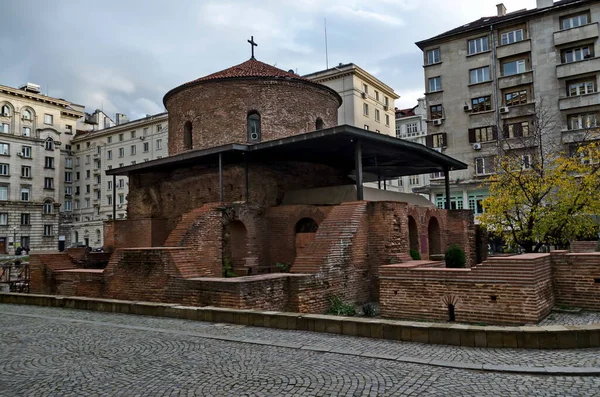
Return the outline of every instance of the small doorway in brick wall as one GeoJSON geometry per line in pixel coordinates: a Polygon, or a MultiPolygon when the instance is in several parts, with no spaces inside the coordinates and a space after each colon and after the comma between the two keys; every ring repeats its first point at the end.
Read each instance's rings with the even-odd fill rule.
{"type": "Polygon", "coordinates": [[[318,229],[318,224],[312,219],[307,217],[301,219],[296,223],[295,228],[295,241],[296,257],[304,249],[314,240],[316,233],[318,229]]]}
{"type": "Polygon", "coordinates": [[[419,245],[419,240],[417,224],[415,220],[412,216],[408,216],[409,241],[409,249],[418,252],[420,252],[419,245]]]}
{"type": "Polygon", "coordinates": [[[224,276],[227,276],[226,272],[227,272],[226,268],[238,275],[247,273],[246,264],[246,258],[248,255],[248,245],[247,230],[244,224],[238,220],[233,220],[227,225],[224,238],[223,259],[223,268],[224,276]]]}
{"type": "Polygon", "coordinates": [[[431,216],[428,226],[429,253],[429,255],[441,254],[441,244],[440,227],[437,218],[431,216]]]}

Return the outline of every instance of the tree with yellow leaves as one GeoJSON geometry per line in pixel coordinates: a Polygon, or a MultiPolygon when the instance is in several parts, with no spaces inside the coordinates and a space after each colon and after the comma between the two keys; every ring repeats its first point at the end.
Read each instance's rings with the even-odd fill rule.
{"type": "Polygon", "coordinates": [[[597,231],[596,215],[600,214],[600,143],[592,139],[599,139],[596,121],[585,126],[587,131],[566,149],[562,143],[552,139],[547,133],[548,125],[542,123],[539,118],[533,122],[533,128],[512,139],[505,134],[505,139],[499,143],[495,160],[495,173],[486,180],[489,187],[489,196],[483,201],[484,213],[480,218],[481,224],[494,234],[503,237],[507,243],[520,246],[525,252],[537,252],[545,245],[564,245],[571,240],[597,231]]]}

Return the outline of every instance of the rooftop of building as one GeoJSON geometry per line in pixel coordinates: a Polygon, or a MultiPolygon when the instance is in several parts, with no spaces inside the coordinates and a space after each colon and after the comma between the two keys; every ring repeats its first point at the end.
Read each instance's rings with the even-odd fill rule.
{"type": "Polygon", "coordinates": [[[155,115],[151,115],[124,123],[110,127],[97,130],[87,131],[89,130],[77,130],[75,135],[72,141],[79,141],[84,140],[88,138],[94,138],[98,136],[106,135],[123,130],[130,130],[131,128],[135,128],[142,124],[149,123],[155,121],[167,121],[168,113],[164,112],[155,115]]]}
{"type": "Polygon", "coordinates": [[[338,97],[341,105],[341,97],[333,90],[321,84],[316,83],[293,72],[293,70],[286,71],[257,60],[254,57],[242,63],[191,81],[183,84],[172,89],[165,94],[163,101],[166,106],[166,101],[170,96],[183,89],[207,82],[228,80],[245,79],[280,79],[292,81],[298,81],[328,90],[338,97]]]}
{"type": "Polygon", "coordinates": [[[393,88],[383,82],[354,63],[339,63],[337,66],[303,75],[304,78],[313,81],[322,81],[334,79],[350,73],[355,73],[375,86],[378,86],[378,88],[386,90],[389,95],[395,99],[401,98],[395,92],[393,88]]]}
{"type": "Polygon", "coordinates": [[[404,109],[397,109],[395,110],[396,118],[399,118],[416,116],[415,111],[414,113],[415,108],[419,105],[413,106],[415,107],[404,109]]]}
{"type": "Polygon", "coordinates": [[[500,15],[483,17],[430,38],[414,43],[421,49],[438,41],[457,36],[467,33],[480,30],[496,25],[508,23],[512,23],[518,20],[527,19],[542,14],[556,11],[568,7],[572,7],[587,3],[591,3],[598,0],[562,0],[554,2],[552,6],[541,8],[537,8],[529,10],[524,9],[500,15]]]}
{"type": "Polygon", "coordinates": [[[63,112],[74,117],[81,117],[85,114],[73,107],[80,107],[82,106],[70,102],[62,98],[56,98],[41,93],[41,91],[32,91],[21,88],[17,88],[1,85],[0,86],[0,93],[17,96],[57,106],[63,108],[63,112]]]}

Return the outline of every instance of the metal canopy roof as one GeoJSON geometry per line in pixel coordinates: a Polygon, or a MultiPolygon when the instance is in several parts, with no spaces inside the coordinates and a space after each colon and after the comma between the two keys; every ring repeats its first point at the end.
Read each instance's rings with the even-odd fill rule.
{"type": "Polygon", "coordinates": [[[190,151],[169,157],[105,171],[107,175],[131,175],[158,172],[169,172],[180,168],[201,165],[217,167],[220,154],[224,164],[243,163],[246,159],[251,163],[267,163],[277,161],[294,161],[324,164],[345,170],[350,174],[355,168],[355,145],[358,140],[362,147],[362,168],[365,175],[365,181],[381,179],[392,179],[401,176],[423,174],[443,171],[446,167],[450,170],[468,169],[466,164],[420,144],[415,143],[346,125],[325,129],[276,140],[247,145],[243,144],[231,144],[208,149],[190,151]]]}

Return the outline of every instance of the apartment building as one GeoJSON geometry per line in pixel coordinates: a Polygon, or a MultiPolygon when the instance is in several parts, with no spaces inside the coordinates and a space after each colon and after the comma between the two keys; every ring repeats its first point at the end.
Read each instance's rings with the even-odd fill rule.
{"type": "MultiPolygon", "coordinates": [[[[427,108],[425,98],[419,98],[416,106],[406,109],[395,109],[395,119],[396,137],[402,139],[425,145],[427,137],[427,108]]],[[[390,184],[395,190],[406,193],[413,193],[415,189],[420,189],[429,184],[429,174],[406,176],[399,179],[390,181],[390,184]]]]}
{"type": "MultiPolygon", "coordinates": [[[[488,194],[483,180],[493,172],[493,154],[509,140],[528,135],[534,119],[542,113],[557,120],[555,126],[545,132],[550,139],[566,148],[571,143],[580,138],[584,129],[597,125],[600,108],[599,77],[600,73],[599,40],[600,2],[593,0],[537,0],[537,8],[508,13],[503,4],[498,4],[496,16],[482,18],[432,38],[416,43],[423,52],[427,103],[428,145],[471,165],[469,170],[451,172],[451,208],[469,208],[477,214],[482,212],[481,200],[488,194]]],[[[443,179],[434,177],[424,189],[440,207],[444,205],[443,179]]]]}
{"type": "Polygon", "coordinates": [[[72,181],[73,159],[70,146],[78,119],[83,116],[83,107],[62,99],[50,97],[42,94],[39,85],[28,83],[19,88],[14,88],[0,85],[0,253],[13,253],[17,247],[29,247],[33,250],[57,250],[64,240],[59,234],[59,211],[70,211],[72,203],[69,195],[65,194],[72,181]]]}
{"type": "Polygon", "coordinates": [[[125,219],[128,189],[128,177],[118,177],[114,186],[113,180],[104,174],[108,170],[168,156],[167,113],[151,115],[138,120],[130,121],[122,114],[117,114],[116,119],[120,124],[105,119],[106,115],[95,111],[98,117],[88,117],[91,131],[78,131],[72,142],[72,148],[74,152],[73,171],[73,209],[68,216],[64,216],[60,227],[67,238],[68,246],[83,244],[92,247],[103,247],[103,222],[113,218],[113,203],[115,203],[117,219],[125,219]],[[102,125],[110,126],[102,129],[102,125]]]}
{"type": "Polygon", "coordinates": [[[335,90],[341,96],[343,101],[342,105],[338,110],[338,125],[346,124],[388,135],[395,136],[395,125],[394,102],[399,97],[392,88],[353,63],[345,64],[340,63],[338,66],[309,74],[303,77],[315,82],[325,85],[335,90]]]}

